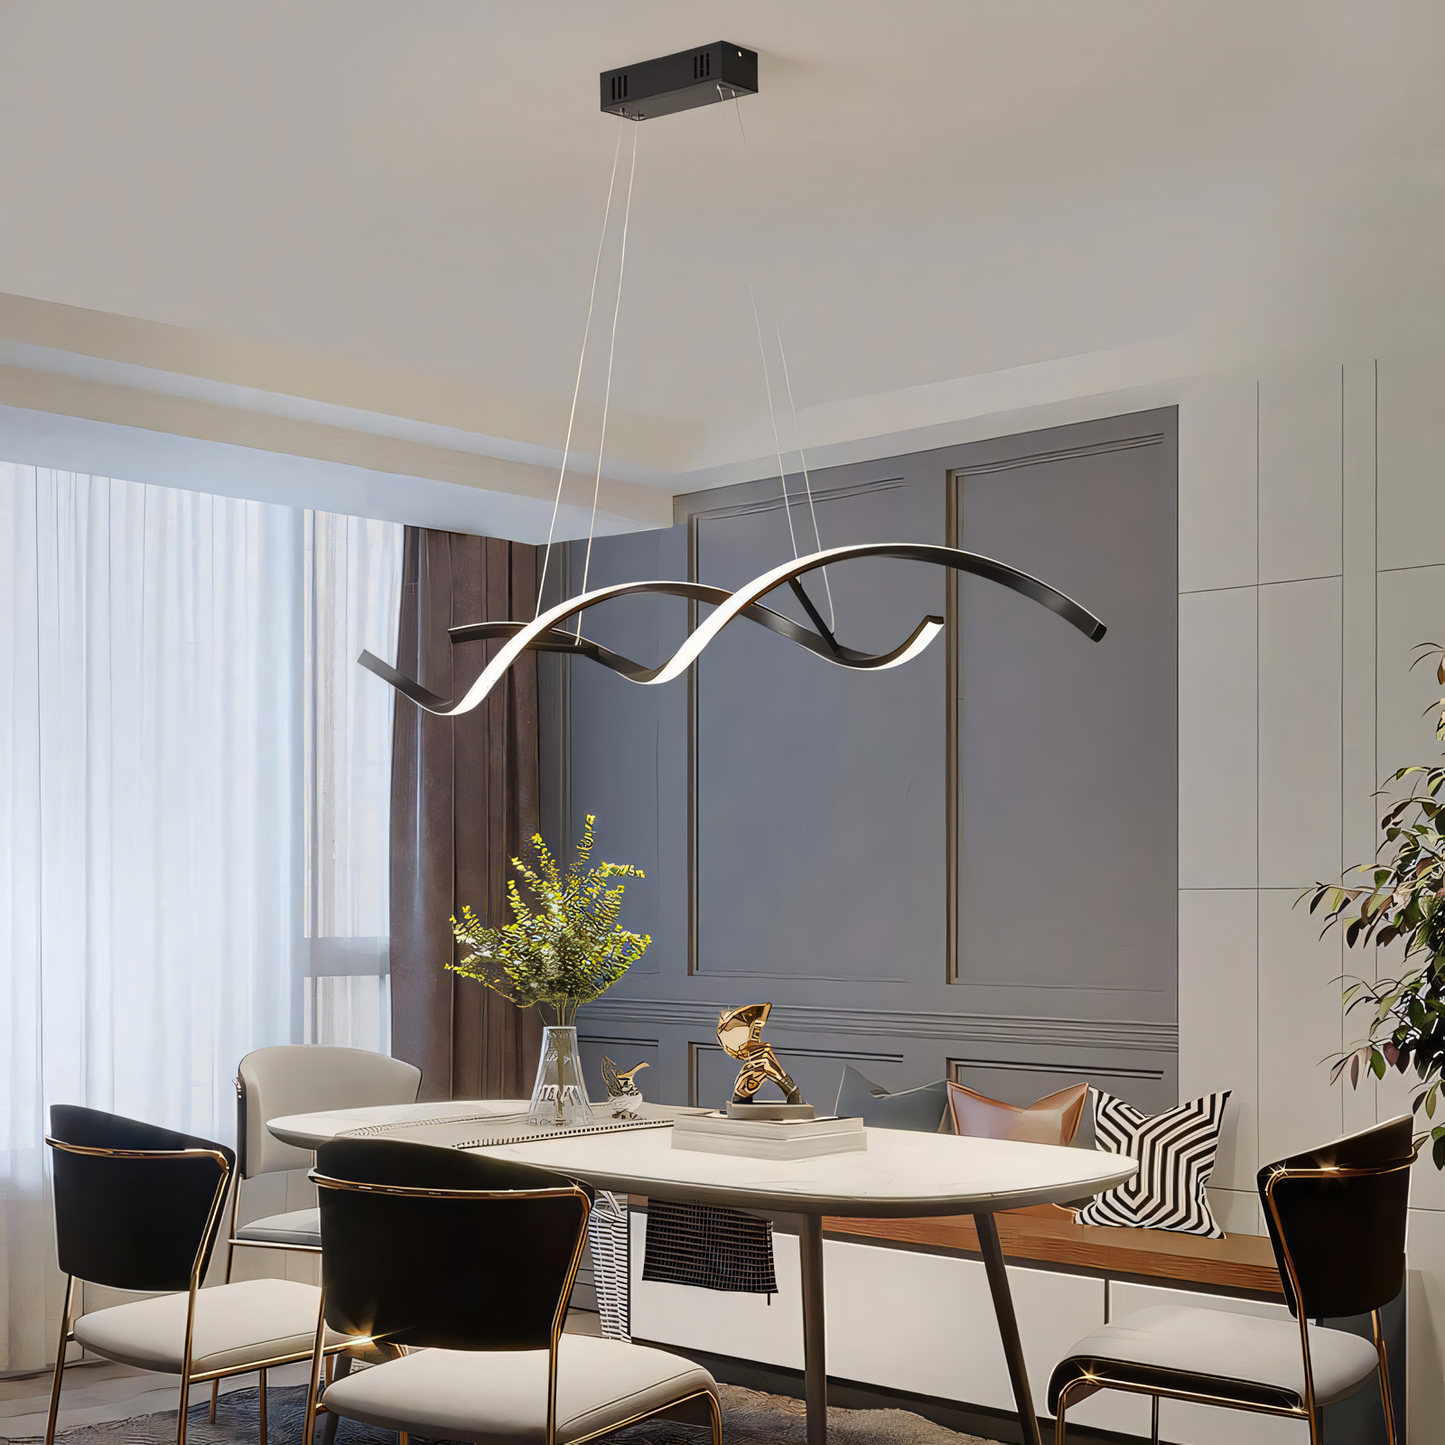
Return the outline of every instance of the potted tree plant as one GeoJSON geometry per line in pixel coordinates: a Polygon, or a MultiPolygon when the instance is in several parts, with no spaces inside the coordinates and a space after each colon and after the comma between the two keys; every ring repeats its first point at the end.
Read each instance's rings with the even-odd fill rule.
{"type": "Polygon", "coordinates": [[[600,996],[646,952],[652,937],[623,930],[618,924],[625,879],[646,876],[634,865],[603,862],[591,865],[596,817],[588,814],[575,859],[564,874],[538,833],[530,839],[536,867],[514,858],[510,861],[528,890],[525,900],[515,878],[507,881],[507,899],[514,920],[498,928],[486,927],[468,904],[450,921],[463,955],[446,967],[464,977],[475,979],[521,1007],[537,1007],[544,1020],[544,1038],[528,1119],[535,1123],[570,1124],[590,1122],[592,1115],[580,1069],[576,1025],[577,1007],[600,996]]]}
{"type": "MultiPolygon", "coordinates": [[[[1445,1122],[1433,1123],[1440,1100],[1445,1052],[1445,816],[1445,766],[1409,765],[1395,770],[1385,787],[1411,779],[1409,795],[1392,801],[1380,821],[1384,837],[1374,862],[1358,865],[1344,876],[1361,873],[1366,881],[1356,886],[1317,884],[1300,895],[1310,898],[1310,912],[1323,908],[1326,928],[1342,926],[1347,947],[1385,946],[1403,941],[1405,969],[1396,977],[1381,979],[1347,978],[1343,997],[1346,1011],[1371,1010],[1367,1036],[1333,1061],[1331,1083],[1348,1070],[1353,1087],[1370,1074],[1382,1079],[1390,1067],[1406,1074],[1412,1067],[1420,1085],[1412,1100],[1412,1113],[1425,1115],[1425,1127],[1416,1139],[1417,1150],[1430,1140],[1434,1166],[1445,1170],[1445,1122]]],[[[1414,665],[1434,658],[1437,680],[1445,686],[1445,647],[1421,643],[1414,665]]],[[[1445,740],[1445,700],[1438,700],[1437,739],[1445,740]]]]}

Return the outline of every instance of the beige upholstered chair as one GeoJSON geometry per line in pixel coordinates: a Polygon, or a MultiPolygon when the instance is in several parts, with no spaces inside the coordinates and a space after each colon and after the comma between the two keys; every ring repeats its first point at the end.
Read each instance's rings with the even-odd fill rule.
{"type": "Polygon", "coordinates": [[[682,1414],[707,1420],[714,1445],[723,1445],[717,1387],[705,1368],[664,1349],[562,1332],[586,1237],[591,1191],[562,1176],[533,1166],[388,1138],[337,1139],[321,1146],[313,1178],[320,1186],[325,1322],[339,1337],[419,1351],[348,1376],[345,1356],[317,1406],[323,1343],[319,1322],[304,1440],[312,1439],[315,1410],[390,1430],[444,1440],[530,1442],[534,1445],[583,1445],[650,1416],[682,1414]]]}
{"type": "Polygon", "coordinates": [[[316,1338],[322,1291],[315,1286],[287,1280],[260,1280],[201,1289],[200,1283],[218,1233],[235,1156],[222,1144],[80,1106],[54,1105],[47,1143],[52,1151],[57,1258],[67,1280],[44,1445],[55,1438],[67,1344],[73,1339],[89,1351],[125,1365],[181,1376],[176,1441],[185,1445],[189,1386],[255,1370],[259,1375],[259,1445],[266,1445],[266,1370],[345,1347],[341,1337],[316,1338]],[[159,1292],[158,1296],[72,1316],[76,1279],[126,1291],[159,1292]]]}
{"type": "Polygon", "coordinates": [[[369,1051],[349,1048],[299,1045],[270,1047],[254,1051],[241,1060],[236,1081],[238,1107],[237,1130],[238,1180],[232,1195],[225,1278],[230,1283],[236,1246],[319,1253],[321,1245],[317,1209],[313,1207],[260,1218],[236,1227],[241,1183],[263,1174],[309,1168],[313,1159],[309,1152],[281,1142],[266,1129],[266,1120],[293,1114],[415,1102],[422,1076],[416,1066],[369,1051]]]}
{"type": "Polygon", "coordinates": [[[1388,1365],[1379,1311],[1403,1289],[1413,1119],[1406,1115],[1263,1168],[1258,1175],[1259,1191],[1293,1322],[1181,1305],[1155,1305],[1110,1322],[1079,1341],[1052,1373],[1048,1401],[1056,1419],[1055,1445],[1065,1445],[1067,1407],[1099,1390],[1120,1390],[1153,1397],[1152,1441],[1158,1442],[1160,1396],[1308,1421],[1310,1445],[1324,1440],[1323,1410],[1378,1378],[1388,1441],[1396,1441],[1388,1365]],[[1372,1315],[1373,1340],[1309,1321],[1366,1315],[1372,1315]]]}

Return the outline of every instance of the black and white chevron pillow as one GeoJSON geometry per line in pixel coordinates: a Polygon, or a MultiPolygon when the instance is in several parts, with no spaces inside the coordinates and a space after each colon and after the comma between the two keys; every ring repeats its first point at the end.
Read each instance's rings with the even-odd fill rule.
{"type": "Polygon", "coordinates": [[[1096,1146],[1105,1152],[1128,1154],[1140,1162],[1137,1174],[1122,1185],[1100,1194],[1076,1215],[1082,1224],[1163,1229],[1221,1238],[1225,1235],[1210,1212],[1204,1188],[1214,1168],[1224,1109],[1230,1091],[1203,1096],[1151,1117],[1097,1088],[1093,1090],[1096,1146]]]}

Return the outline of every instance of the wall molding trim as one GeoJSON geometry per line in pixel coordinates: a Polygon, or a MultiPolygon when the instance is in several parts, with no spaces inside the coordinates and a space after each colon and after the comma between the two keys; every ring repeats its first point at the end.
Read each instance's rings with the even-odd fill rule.
{"type": "MultiPolygon", "coordinates": [[[[1178,1024],[1112,1020],[1092,1020],[875,1010],[776,1004],[770,1018],[770,1026],[780,1031],[891,1038],[969,1041],[1007,1047],[1023,1045],[1057,1048],[1083,1048],[1178,1053],[1178,1024]]],[[[580,1008],[578,1019],[580,1028],[645,1029],[680,1027],[714,1033],[719,1012],[728,1004],[670,999],[602,998],[580,1008]]]]}
{"type": "Polygon", "coordinates": [[[1166,433],[1159,431],[1079,446],[1057,448],[999,460],[962,466],[953,469],[954,476],[976,476],[1027,467],[1043,463],[1098,456],[1141,447],[1163,444],[1166,433]]]}

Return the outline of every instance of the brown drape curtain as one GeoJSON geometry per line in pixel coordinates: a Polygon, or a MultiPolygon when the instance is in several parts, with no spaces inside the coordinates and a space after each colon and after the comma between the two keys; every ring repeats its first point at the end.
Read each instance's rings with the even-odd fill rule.
{"type": "MultiPolygon", "coordinates": [[[[390,910],[393,1055],[423,1069],[422,1099],[530,1096],[542,1033],[535,1009],[523,1011],[478,983],[444,971],[455,952],[449,920],[466,902],[493,927],[510,920],[503,893],[510,862],[539,826],[537,669],[529,652],[479,707],[455,719],[434,717],[398,694],[395,705],[391,811],[390,910]]],[[[406,529],[397,667],[443,698],[459,696],[475,679],[500,642],[450,643],[448,627],[481,620],[531,619],[535,594],[536,548],[494,539],[410,527],[406,529]]]]}

